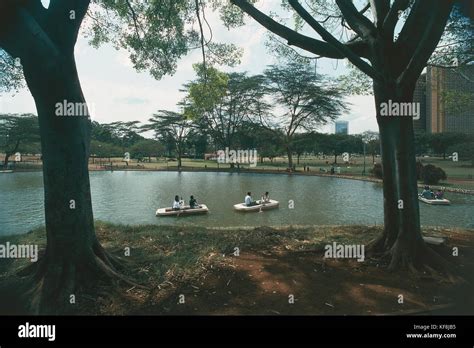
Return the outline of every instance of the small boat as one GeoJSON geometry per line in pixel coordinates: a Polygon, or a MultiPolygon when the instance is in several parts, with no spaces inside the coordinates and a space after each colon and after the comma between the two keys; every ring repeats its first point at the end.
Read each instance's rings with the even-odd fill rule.
{"type": "Polygon", "coordinates": [[[14,171],[12,170],[0,170],[0,173],[11,173],[14,171]]]}
{"type": "Polygon", "coordinates": [[[208,208],[205,204],[200,204],[198,208],[190,208],[190,206],[183,206],[181,209],[177,210],[172,209],[172,207],[161,208],[157,209],[156,214],[156,216],[179,216],[186,215],[203,214],[208,213],[209,209],[208,208]]]}
{"type": "Polygon", "coordinates": [[[249,212],[260,211],[278,208],[279,204],[279,202],[275,200],[268,200],[270,201],[264,203],[260,203],[260,201],[257,201],[258,205],[248,206],[244,203],[235,204],[234,207],[235,210],[243,212],[249,212]]]}
{"type": "Polygon", "coordinates": [[[419,195],[418,198],[421,201],[427,204],[434,205],[450,205],[451,202],[447,199],[429,199],[419,195]]]}

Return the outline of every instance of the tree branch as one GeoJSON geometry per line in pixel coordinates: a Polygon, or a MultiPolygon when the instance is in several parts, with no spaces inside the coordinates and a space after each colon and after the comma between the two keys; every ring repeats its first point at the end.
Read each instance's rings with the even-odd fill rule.
{"type": "Polygon", "coordinates": [[[270,17],[259,10],[245,0],[231,0],[232,4],[237,6],[246,13],[267,29],[277,35],[287,40],[288,45],[296,46],[312,53],[326,57],[338,59],[344,58],[334,47],[323,41],[312,38],[301,34],[277,22],[270,17]]]}
{"type": "Polygon", "coordinates": [[[410,3],[410,0],[395,0],[393,4],[388,13],[383,21],[382,29],[384,33],[387,37],[393,37],[394,29],[398,21],[399,16],[399,12],[407,9],[410,3]]]}
{"type": "Polygon", "coordinates": [[[421,73],[432,53],[436,47],[441,37],[450,14],[454,1],[452,0],[444,0],[446,1],[432,2],[430,7],[432,8],[429,22],[425,28],[423,36],[412,56],[407,67],[397,81],[402,87],[415,83],[418,77],[421,73]]]}
{"type": "Polygon", "coordinates": [[[45,9],[41,3],[41,1],[35,0],[26,0],[26,2],[25,7],[41,26],[44,22],[43,21],[47,13],[47,10],[45,9]]]}
{"type": "Polygon", "coordinates": [[[390,0],[370,0],[370,3],[371,11],[373,15],[374,19],[374,23],[376,27],[379,27],[379,24],[383,24],[384,19],[388,12],[390,8],[390,0]]]}
{"type": "Polygon", "coordinates": [[[2,28],[0,39],[0,47],[4,49],[11,57],[21,59],[22,64],[27,63],[31,63],[46,70],[55,65],[60,54],[58,48],[51,40],[28,11],[21,7],[17,7],[11,14],[12,18],[8,22],[8,26],[2,28]]]}
{"type": "Polygon", "coordinates": [[[372,36],[376,29],[372,22],[367,18],[359,12],[352,2],[348,0],[335,0],[344,17],[351,28],[360,36],[364,38],[368,38],[372,36]]]}
{"type": "Polygon", "coordinates": [[[432,11],[434,2],[431,0],[416,0],[411,9],[410,13],[399,34],[396,43],[397,51],[403,53],[404,58],[401,64],[406,65],[416,49],[424,34],[425,33],[424,28],[426,28],[432,15],[432,11]]]}
{"type": "Polygon", "coordinates": [[[364,61],[350,49],[339,41],[331,34],[310,15],[301,5],[297,0],[289,0],[290,4],[297,13],[320,35],[324,40],[335,48],[342,55],[350,60],[352,64],[353,64],[366,74],[372,78],[377,79],[379,78],[378,74],[368,63],[364,61]]]}
{"type": "Polygon", "coordinates": [[[48,20],[48,27],[45,29],[52,39],[59,47],[70,50],[73,50],[78,36],[79,29],[86,14],[91,0],[50,0],[50,4],[47,12],[48,20]]]}

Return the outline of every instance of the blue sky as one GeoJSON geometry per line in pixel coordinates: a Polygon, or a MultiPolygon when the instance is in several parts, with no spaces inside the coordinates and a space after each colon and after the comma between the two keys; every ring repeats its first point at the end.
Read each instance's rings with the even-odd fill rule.
{"type": "MultiPolygon", "coordinates": [[[[126,51],[118,51],[108,44],[96,49],[90,46],[84,37],[80,37],[76,46],[76,59],[82,87],[94,120],[104,123],[119,121],[138,120],[144,122],[155,112],[160,109],[178,110],[176,105],[184,95],[178,91],[184,83],[194,78],[192,64],[201,61],[200,51],[196,50],[179,60],[176,73],[172,76],[166,76],[160,80],[155,80],[147,73],[137,73],[130,62],[126,51]]],[[[276,59],[267,49],[264,44],[267,35],[265,29],[251,19],[247,19],[246,25],[240,28],[228,30],[221,24],[217,14],[208,13],[208,19],[213,29],[215,42],[232,42],[244,49],[242,63],[234,68],[221,68],[225,70],[246,71],[250,73],[261,73],[266,65],[276,63],[276,59]]],[[[360,133],[366,130],[377,130],[373,96],[351,96],[346,99],[351,105],[349,112],[341,116],[341,120],[349,121],[349,132],[353,134],[360,133]]],[[[24,89],[18,93],[0,94],[0,113],[37,113],[33,99],[28,90],[24,89]]],[[[335,76],[344,72],[345,61],[322,59],[318,61],[318,72],[335,76]]],[[[319,131],[334,132],[334,124],[322,127],[319,131]]],[[[264,10],[270,6],[270,2],[263,2],[260,8],[264,10]]]]}

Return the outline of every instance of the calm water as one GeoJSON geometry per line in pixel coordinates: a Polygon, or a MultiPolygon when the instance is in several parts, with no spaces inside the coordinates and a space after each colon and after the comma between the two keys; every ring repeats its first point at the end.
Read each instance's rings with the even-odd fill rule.
{"type": "MultiPolygon", "coordinates": [[[[125,224],[183,224],[213,226],[312,224],[324,225],[331,224],[381,224],[383,220],[382,193],[381,185],[369,182],[323,177],[289,176],[284,175],[258,174],[147,172],[92,172],[91,179],[94,213],[96,219],[125,224]],[[206,203],[211,211],[208,215],[180,217],[156,217],[155,212],[158,207],[170,206],[175,194],[181,195],[186,201],[192,193],[200,203],[206,203]],[[233,211],[233,204],[242,202],[247,191],[252,191],[254,198],[259,198],[262,191],[269,191],[272,198],[280,201],[280,209],[260,213],[241,213],[233,211]],[[294,209],[288,209],[288,200],[294,200],[294,209]]],[[[44,224],[42,172],[24,173],[0,174],[0,235],[25,233],[31,229],[44,224]]],[[[452,201],[452,206],[430,206],[420,203],[422,225],[474,227],[474,196],[448,193],[446,196],[452,201]]]]}

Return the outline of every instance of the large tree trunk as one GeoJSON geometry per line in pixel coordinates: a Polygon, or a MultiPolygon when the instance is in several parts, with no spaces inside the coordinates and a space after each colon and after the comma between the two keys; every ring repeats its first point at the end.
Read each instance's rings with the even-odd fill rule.
{"type": "Polygon", "coordinates": [[[412,87],[402,91],[386,86],[375,86],[374,90],[377,110],[377,121],[379,126],[381,147],[383,178],[384,212],[384,232],[372,245],[373,249],[377,252],[390,257],[389,269],[393,270],[401,268],[414,270],[429,264],[444,270],[445,268],[440,258],[426,246],[423,240],[420,226],[416,166],[414,142],[413,121],[411,117],[405,116],[380,116],[380,105],[384,102],[413,102],[412,87]]]}
{"type": "Polygon", "coordinates": [[[46,253],[35,268],[35,274],[38,286],[38,312],[47,313],[68,311],[71,295],[76,295],[77,288],[91,281],[91,277],[99,274],[113,276],[118,275],[114,270],[115,260],[106,253],[97,240],[94,225],[88,167],[91,125],[88,116],[56,116],[56,103],[61,103],[65,100],[72,103],[85,103],[77,73],[73,55],[64,56],[50,71],[42,71],[33,66],[24,65],[25,77],[36,104],[39,120],[43,161],[43,175],[45,198],[45,213],[47,240],[46,253]]]}

